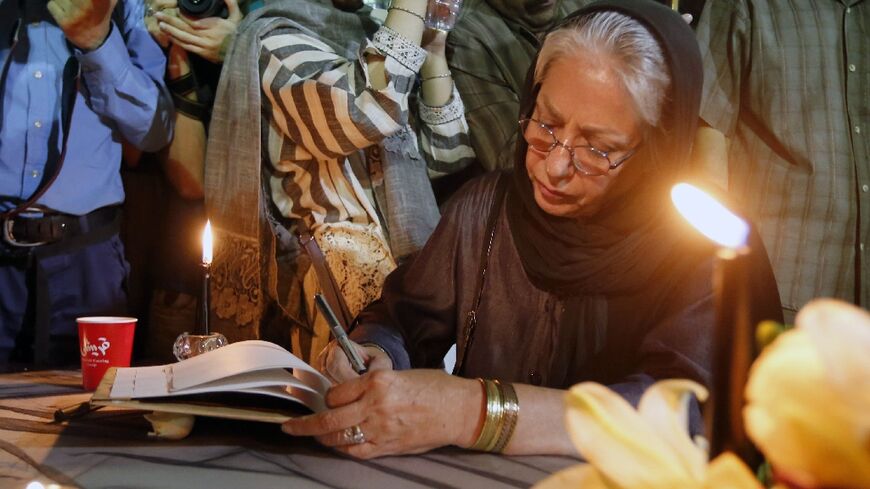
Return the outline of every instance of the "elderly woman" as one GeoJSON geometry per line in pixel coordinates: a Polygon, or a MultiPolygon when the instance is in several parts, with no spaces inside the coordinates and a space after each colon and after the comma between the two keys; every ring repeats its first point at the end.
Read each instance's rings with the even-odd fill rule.
{"type": "MultiPolygon", "coordinates": [[[[416,259],[389,275],[381,299],[362,312],[351,335],[368,361],[369,373],[353,375],[341,350],[328,349],[323,356],[323,370],[341,383],[327,394],[330,411],[286,422],[283,430],[294,435],[314,435],[323,443],[358,457],[418,452],[446,445],[517,454],[575,454],[563,425],[563,389],[586,379],[606,384],[633,403],[655,379],[679,377],[708,383],[712,323],[712,246],[688,230],[674,214],[666,192],[686,166],[697,119],[701,85],[699,52],[691,31],[679,15],[660,5],[640,0],[611,0],[590,5],[571,16],[546,38],[530,75],[520,116],[516,172],[489,175],[469,184],[447,207],[438,228],[416,259]],[[410,367],[435,369],[452,343],[459,344],[455,376],[436,370],[402,370],[410,367]]],[[[755,255],[756,297],[778,309],[776,289],[764,251],[755,255]]]]}

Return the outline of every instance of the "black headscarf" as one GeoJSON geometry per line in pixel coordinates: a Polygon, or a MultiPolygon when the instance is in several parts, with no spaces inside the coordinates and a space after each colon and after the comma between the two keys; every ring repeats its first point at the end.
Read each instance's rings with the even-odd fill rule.
{"type": "MultiPolygon", "coordinates": [[[[694,34],[679,14],[664,6],[647,0],[603,0],[576,11],[553,28],[558,29],[582,16],[599,11],[617,11],[641,22],[658,41],[670,71],[671,87],[664,101],[659,126],[653,129],[640,152],[627,164],[644,165],[641,178],[629,178],[624,174],[609,191],[601,211],[591,218],[566,218],[549,215],[537,205],[525,165],[527,145],[522,137],[517,138],[513,182],[508,192],[507,209],[512,234],[526,273],[537,287],[565,296],[608,294],[635,291],[647,284],[673,251],[679,237],[672,227],[674,216],[667,190],[687,168],[697,124],[702,86],[702,71],[700,53],[694,34]]],[[[520,109],[520,119],[532,115],[539,88],[533,81],[537,56],[529,69],[520,109]]]]}

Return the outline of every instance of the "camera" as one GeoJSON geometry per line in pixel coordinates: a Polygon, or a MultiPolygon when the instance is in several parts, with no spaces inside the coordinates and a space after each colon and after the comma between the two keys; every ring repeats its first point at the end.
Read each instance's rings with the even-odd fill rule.
{"type": "Polygon", "coordinates": [[[224,0],[178,0],[178,7],[181,13],[189,17],[198,18],[217,17],[228,18],[228,10],[224,0]]]}

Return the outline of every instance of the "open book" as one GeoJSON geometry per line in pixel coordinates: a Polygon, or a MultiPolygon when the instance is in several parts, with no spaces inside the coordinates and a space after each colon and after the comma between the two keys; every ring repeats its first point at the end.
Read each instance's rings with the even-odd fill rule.
{"type": "Polygon", "coordinates": [[[91,399],[92,405],[127,407],[137,409],[280,423],[309,410],[315,412],[325,410],[324,396],[331,384],[329,380],[303,361],[276,344],[257,340],[250,340],[231,344],[177,363],[158,366],[109,369],[91,399]]]}

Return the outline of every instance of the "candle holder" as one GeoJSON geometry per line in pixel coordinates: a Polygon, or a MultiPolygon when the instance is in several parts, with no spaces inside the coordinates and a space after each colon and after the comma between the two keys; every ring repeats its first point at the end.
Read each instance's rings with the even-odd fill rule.
{"type": "Polygon", "coordinates": [[[176,340],[173,346],[173,353],[176,359],[180,361],[187,359],[200,354],[208,352],[227,345],[228,341],[225,336],[220,333],[198,334],[191,334],[184,331],[176,340]]]}

